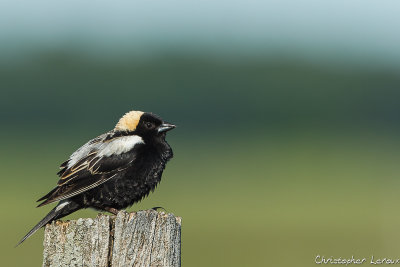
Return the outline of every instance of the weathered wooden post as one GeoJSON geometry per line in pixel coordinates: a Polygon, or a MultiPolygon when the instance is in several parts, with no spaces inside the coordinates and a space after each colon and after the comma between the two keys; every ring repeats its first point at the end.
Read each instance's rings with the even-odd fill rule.
{"type": "Polygon", "coordinates": [[[47,225],[45,230],[43,267],[65,267],[69,266],[108,267],[145,266],[164,266],[173,267],[180,266],[181,232],[181,218],[172,214],[160,213],[153,210],[148,210],[131,213],[120,211],[117,216],[99,215],[94,219],[88,218],[65,222],[57,221],[47,225]]]}

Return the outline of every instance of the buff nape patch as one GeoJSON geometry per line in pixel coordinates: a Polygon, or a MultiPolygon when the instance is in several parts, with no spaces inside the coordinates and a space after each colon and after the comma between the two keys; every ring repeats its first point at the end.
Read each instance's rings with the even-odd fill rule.
{"type": "Polygon", "coordinates": [[[136,128],[139,122],[141,117],[144,112],[140,111],[131,111],[127,113],[118,121],[118,122],[115,127],[115,130],[120,131],[134,131],[136,128]]]}

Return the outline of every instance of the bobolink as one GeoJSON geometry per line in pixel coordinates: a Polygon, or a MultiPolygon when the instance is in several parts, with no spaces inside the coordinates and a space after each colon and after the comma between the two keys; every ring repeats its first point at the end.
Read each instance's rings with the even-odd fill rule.
{"type": "Polygon", "coordinates": [[[82,208],[91,208],[116,214],[119,210],[130,206],[139,201],[153,191],[161,179],[162,173],[168,160],[174,155],[171,148],[165,140],[166,132],[172,129],[176,126],[165,122],[161,118],[153,114],[139,111],[132,111],[125,114],[119,121],[114,129],[91,140],[74,152],[67,161],[61,164],[58,174],[60,178],[56,187],[37,201],[43,201],[38,207],[54,202],[59,201],[56,207],[49,212],[18,244],[20,244],[42,227],[52,221],[64,217],[82,208]]]}

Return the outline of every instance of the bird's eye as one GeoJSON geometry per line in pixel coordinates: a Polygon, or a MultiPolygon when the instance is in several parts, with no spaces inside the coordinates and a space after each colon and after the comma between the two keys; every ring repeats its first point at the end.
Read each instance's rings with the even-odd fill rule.
{"type": "Polygon", "coordinates": [[[153,128],[153,124],[149,122],[146,122],[145,124],[146,128],[150,129],[153,128]]]}

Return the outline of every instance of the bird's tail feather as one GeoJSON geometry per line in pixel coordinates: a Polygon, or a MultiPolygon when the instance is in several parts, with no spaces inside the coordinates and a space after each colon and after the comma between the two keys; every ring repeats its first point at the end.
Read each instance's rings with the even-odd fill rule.
{"type": "Polygon", "coordinates": [[[23,242],[37,231],[48,223],[52,221],[65,216],[73,212],[78,209],[73,207],[77,204],[73,205],[72,203],[66,201],[62,201],[53,209],[38,223],[20,240],[16,246],[20,245],[23,242]]]}

